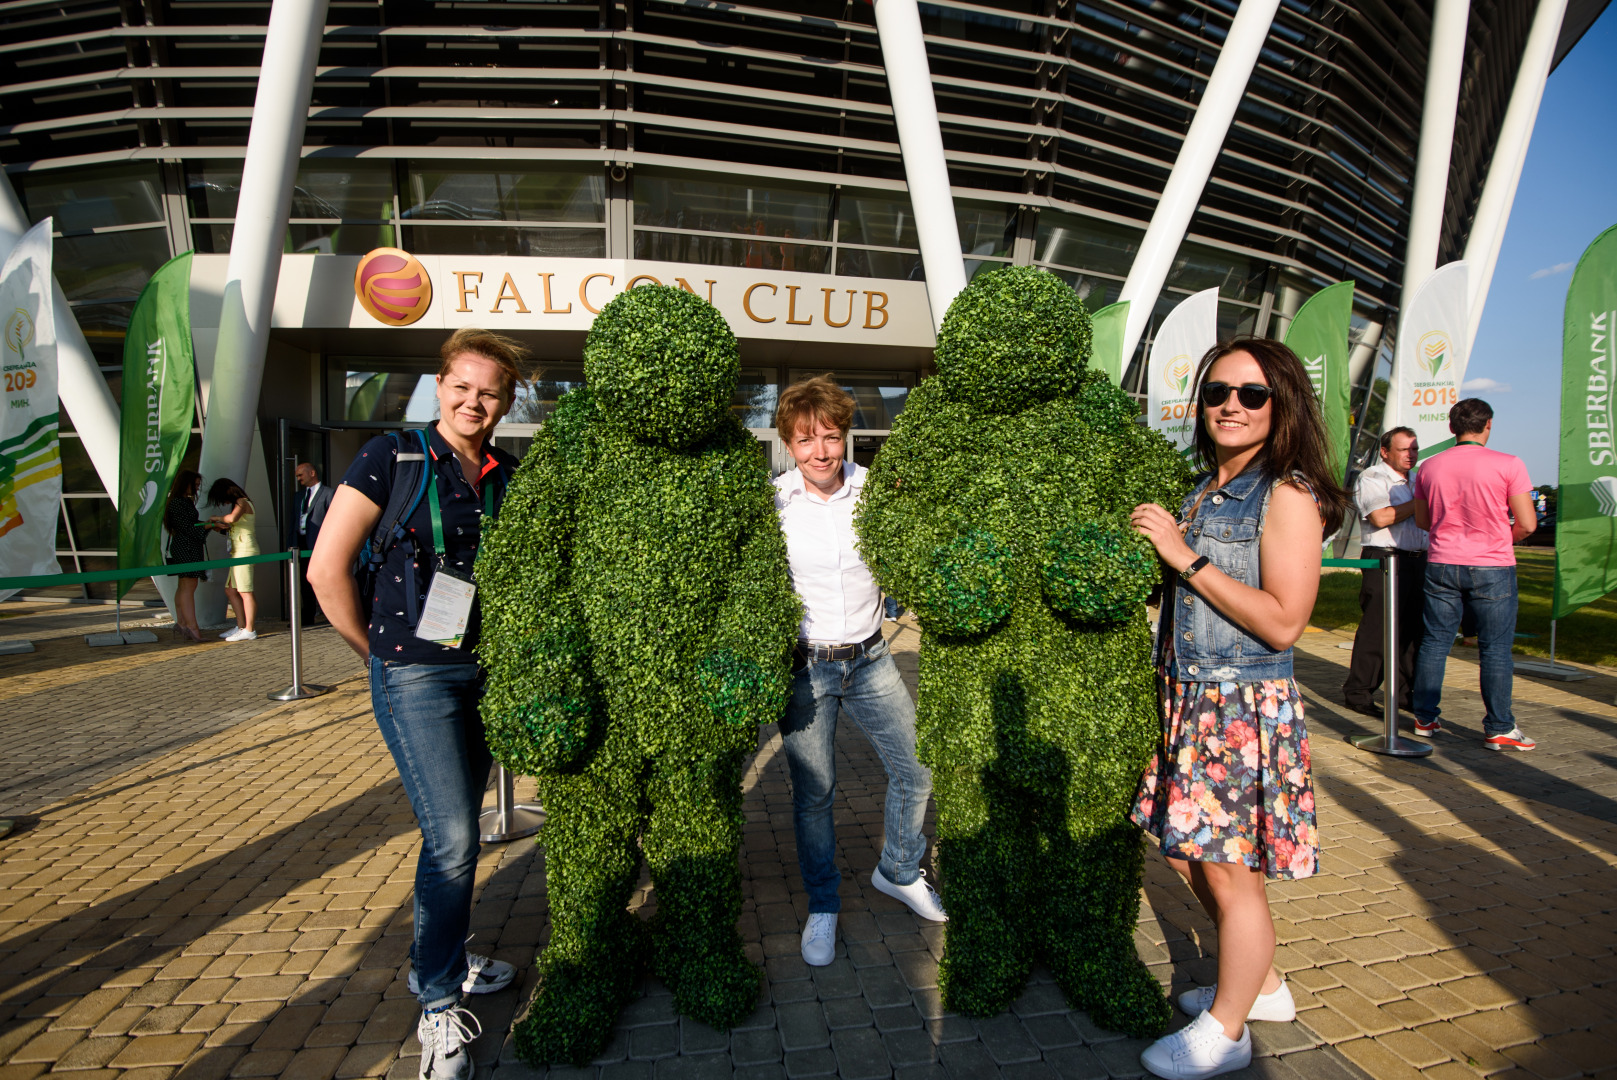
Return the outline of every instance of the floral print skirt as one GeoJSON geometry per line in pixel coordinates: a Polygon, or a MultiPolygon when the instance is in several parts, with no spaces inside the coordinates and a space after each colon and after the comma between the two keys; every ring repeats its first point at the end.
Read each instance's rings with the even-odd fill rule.
{"type": "Polygon", "coordinates": [[[1164,716],[1164,739],[1141,780],[1130,818],[1159,840],[1164,856],[1203,862],[1241,862],[1274,878],[1306,878],[1317,870],[1318,836],[1302,698],[1294,679],[1250,682],[1178,682],[1159,670],[1159,694],[1164,716]]]}

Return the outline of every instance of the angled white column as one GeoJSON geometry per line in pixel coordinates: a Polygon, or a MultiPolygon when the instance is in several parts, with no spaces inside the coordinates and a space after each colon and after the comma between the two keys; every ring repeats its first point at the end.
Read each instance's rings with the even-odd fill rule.
{"type": "Polygon", "coordinates": [[[1278,8],[1280,0],[1247,0],[1241,2],[1119,297],[1130,302],[1123,344],[1124,367],[1137,347],[1215,163],[1278,8]]]}
{"type": "Polygon", "coordinates": [[[1421,127],[1418,144],[1400,309],[1405,309],[1422,283],[1436,269],[1462,74],[1462,64],[1469,14],[1469,0],[1435,0],[1421,127]]]}
{"type": "MultiPolygon", "coordinates": [[[[120,411],[61,289],[53,278],[53,300],[55,313],[58,359],[58,395],[98,476],[116,506],[118,498],[119,427],[120,411]]],[[[0,180],[0,252],[8,252],[31,225],[7,176],[0,180]]]]}
{"type": "Polygon", "coordinates": [[[874,0],[875,17],[896,122],[911,205],[915,218],[934,328],[939,329],[950,302],[966,285],[963,257],[927,57],[916,0],[874,0]]]}
{"type": "Polygon", "coordinates": [[[274,0],[267,30],[227,268],[216,354],[206,403],[204,436],[199,469],[207,483],[224,476],[245,484],[284,239],[328,0],[274,0]]]}
{"type": "Polygon", "coordinates": [[[1524,49],[1522,59],[1473,222],[1464,257],[1471,266],[1469,342],[1474,345],[1494,271],[1554,55],[1568,0],[1540,0],[1524,49]]]}

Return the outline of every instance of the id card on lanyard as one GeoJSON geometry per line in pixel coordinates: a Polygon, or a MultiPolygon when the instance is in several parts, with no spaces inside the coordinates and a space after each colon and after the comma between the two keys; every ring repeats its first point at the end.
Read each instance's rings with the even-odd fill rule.
{"type": "MultiPolygon", "coordinates": [[[[474,580],[449,569],[445,564],[446,556],[437,476],[435,469],[428,483],[429,508],[432,527],[435,564],[423,611],[416,627],[415,636],[451,648],[459,648],[464,640],[477,590],[474,580]]],[[[493,478],[484,478],[484,516],[493,517],[493,478]]]]}

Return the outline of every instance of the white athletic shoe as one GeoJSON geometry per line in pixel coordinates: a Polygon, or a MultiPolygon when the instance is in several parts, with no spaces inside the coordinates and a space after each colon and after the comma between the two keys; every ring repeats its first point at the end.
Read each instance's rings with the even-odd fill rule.
{"type": "MultiPolygon", "coordinates": [[[[493,993],[503,989],[515,979],[515,968],[508,963],[468,952],[466,956],[468,967],[468,974],[461,987],[464,993],[475,994],[493,993]]],[[[416,974],[412,968],[408,976],[407,983],[410,994],[419,994],[419,986],[416,974]]]]}
{"type": "Polygon", "coordinates": [[[1204,1012],[1187,1026],[1156,1041],[1141,1054],[1141,1063],[1152,1073],[1167,1080],[1199,1080],[1246,1067],[1252,1062],[1250,1031],[1243,1025],[1241,1041],[1232,1041],[1225,1035],[1223,1027],[1210,1013],[1204,1012]]]}
{"type": "Polygon", "coordinates": [[[230,628],[218,634],[218,637],[223,640],[230,640],[236,634],[240,632],[242,628],[238,625],[232,625],[230,628]]]}
{"type": "Polygon", "coordinates": [[[234,642],[256,640],[258,636],[256,632],[239,627],[224,637],[227,642],[234,642]]]}
{"type": "MultiPolygon", "coordinates": [[[[1249,1021],[1265,1021],[1288,1022],[1295,1020],[1296,1012],[1294,1000],[1286,983],[1282,981],[1280,988],[1269,994],[1259,994],[1246,1018],[1249,1021]]],[[[1215,999],[1217,983],[1210,986],[1195,988],[1180,995],[1178,999],[1179,1006],[1185,1014],[1194,1017],[1210,1010],[1215,999]]]]}
{"type": "Polygon", "coordinates": [[[811,913],[801,935],[801,950],[804,961],[811,966],[827,966],[835,959],[835,940],[838,915],[834,913],[811,913]]]}
{"type": "Polygon", "coordinates": [[[922,918],[935,922],[947,922],[948,918],[939,895],[925,879],[925,870],[920,870],[920,875],[915,882],[901,886],[887,879],[878,866],[872,873],[871,884],[879,891],[900,900],[922,918]]]}
{"type": "Polygon", "coordinates": [[[419,1020],[417,1033],[422,1049],[418,1076],[420,1080],[466,1080],[474,1074],[470,1044],[481,1032],[477,1018],[469,1010],[456,1006],[438,1012],[424,1013],[419,1020]]]}

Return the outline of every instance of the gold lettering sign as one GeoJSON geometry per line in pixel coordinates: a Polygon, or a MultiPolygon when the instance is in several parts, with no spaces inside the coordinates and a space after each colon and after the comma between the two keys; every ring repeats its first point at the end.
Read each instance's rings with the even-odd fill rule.
{"type": "Polygon", "coordinates": [[[615,279],[614,275],[602,273],[593,273],[585,277],[581,282],[579,288],[579,295],[582,305],[592,314],[599,314],[600,310],[589,302],[587,291],[590,282],[599,278],[605,278],[609,285],[613,284],[615,279]]]}
{"type": "Polygon", "coordinates": [[[771,323],[776,321],[776,317],[764,318],[755,313],[751,306],[752,295],[757,289],[768,288],[772,294],[778,294],[777,285],[765,282],[759,282],[748,286],[743,295],[742,304],[744,310],[749,318],[758,323],[771,323]]]}
{"type": "Polygon", "coordinates": [[[483,276],[481,272],[467,271],[452,271],[457,280],[457,286],[459,297],[459,305],[455,311],[460,312],[469,312],[468,299],[475,299],[478,295],[478,286],[475,284],[468,288],[466,278],[476,278],[479,283],[483,276]]]}

